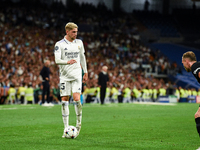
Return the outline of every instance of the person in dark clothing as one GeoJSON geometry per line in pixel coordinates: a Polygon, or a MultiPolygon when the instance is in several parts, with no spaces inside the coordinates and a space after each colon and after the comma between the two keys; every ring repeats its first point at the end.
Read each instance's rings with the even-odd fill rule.
{"type": "Polygon", "coordinates": [[[43,88],[43,84],[39,84],[39,88],[35,89],[35,93],[34,91],[35,95],[35,99],[36,103],[38,103],[40,106],[42,103],[42,98],[43,88]]]}
{"type": "MultiPolygon", "coordinates": [[[[195,54],[191,51],[187,51],[189,52],[184,53],[182,57],[182,62],[184,67],[187,72],[190,72],[191,70],[192,73],[199,83],[200,83],[200,62],[197,62],[195,54]]],[[[195,114],[195,119],[197,131],[200,137],[200,104],[199,107],[196,113],[195,114]]]]}
{"type": "Polygon", "coordinates": [[[166,95],[174,95],[175,93],[175,89],[170,80],[168,83],[169,85],[167,89],[166,90],[166,95]]]}
{"type": "Polygon", "coordinates": [[[107,73],[108,67],[107,66],[103,66],[102,69],[103,70],[99,73],[98,84],[100,88],[100,96],[101,104],[104,104],[105,97],[107,85],[108,80],[109,82],[109,77],[107,73]]]}
{"type": "Polygon", "coordinates": [[[42,82],[43,86],[42,99],[42,104],[46,103],[45,102],[45,93],[46,95],[46,99],[48,104],[49,102],[50,87],[49,80],[50,82],[50,71],[49,67],[50,65],[50,61],[48,60],[46,60],[44,64],[44,66],[41,71],[40,74],[41,76],[43,81],[42,82]]]}
{"type": "Polygon", "coordinates": [[[148,0],[146,0],[144,4],[144,11],[148,11],[149,7],[150,4],[148,0]]]}

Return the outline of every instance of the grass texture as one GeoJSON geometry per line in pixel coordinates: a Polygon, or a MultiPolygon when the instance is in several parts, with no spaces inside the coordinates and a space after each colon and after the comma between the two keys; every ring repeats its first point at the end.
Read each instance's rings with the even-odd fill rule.
{"type": "MultiPolygon", "coordinates": [[[[120,103],[121,104],[107,104],[103,105],[95,104],[83,104],[83,113],[82,128],[79,136],[75,139],[65,139],[61,138],[64,127],[61,112],[61,105],[56,105],[52,107],[46,107],[38,105],[0,105],[0,150],[65,150],[63,149],[72,150],[194,150],[200,147],[200,139],[196,130],[196,125],[194,119],[194,115],[198,108],[198,105],[193,103],[183,103],[163,105],[159,105],[155,103],[128,103],[124,104],[120,103]]],[[[69,120],[70,124],[75,126],[76,118],[74,108],[71,103],[69,107],[70,111],[70,116],[69,120]]]]}

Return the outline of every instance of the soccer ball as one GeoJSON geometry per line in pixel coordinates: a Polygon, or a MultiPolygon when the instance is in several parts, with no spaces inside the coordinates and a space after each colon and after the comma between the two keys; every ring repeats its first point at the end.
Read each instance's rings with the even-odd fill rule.
{"type": "Polygon", "coordinates": [[[64,134],[66,138],[70,138],[73,139],[77,137],[78,136],[78,132],[76,127],[72,126],[68,126],[68,127],[64,129],[64,134]]]}

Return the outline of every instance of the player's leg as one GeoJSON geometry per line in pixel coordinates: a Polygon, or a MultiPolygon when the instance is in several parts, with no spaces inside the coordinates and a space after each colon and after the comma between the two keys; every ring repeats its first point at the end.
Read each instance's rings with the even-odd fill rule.
{"type": "MultiPolygon", "coordinates": [[[[69,96],[62,96],[61,99],[62,100],[61,105],[61,109],[64,126],[64,129],[68,127],[69,125],[69,96]]],[[[64,132],[62,136],[64,139],[65,137],[64,132]]]]}
{"type": "Polygon", "coordinates": [[[76,116],[77,116],[76,127],[78,131],[79,133],[81,129],[82,114],[82,105],[80,101],[80,93],[73,93],[74,104],[76,116]]]}
{"type": "MultiPolygon", "coordinates": [[[[65,128],[69,126],[69,95],[71,95],[71,84],[70,82],[60,81],[60,88],[61,102],[62,100],[61,105],[62,103],[61,108],[62,116],[64,125],[64,129],[65,128]]],[[[63,133],[63,137],[62,135],[63,139],[65,137],[63,133]]]]}
{"type": "Polygon", "coordinates": [[[50,86],[48,81],[46,84],[46,96],[47,94],[46,98],[48,105],[50,102],[50,86]]]}
{"type": "Polygon", "coordinates": [[[200,105],[199,108],[195,114],[195,119],[197,131],[200,137],[200,105]]]}
{"type": "Polygon", "coordinates": [[[77,129],[79,133],[81,129],[82,113],[82,105],[80,101],[81,89],[82,83],[81,78],[80,80],[76,80],[72,82],[72,88],[74,103],[75,111],[77,118],[76,125],[76,127],[77,129]]]}
{"type": "Polygon", "coordinates": [[[62,116],[64,125],[64,129],[65,128],[69,126],[69,96],[62,96],[61,98],[62,102],[61,108],[62,116]]]}
{"type": "Polygon", "coordinates": [[[100,92],[100,96],[101,104],[104,104],[105,97],[106,91],[106,87],[101,87],[100,92]]]}
{"type": "Polygon", "coordinates": [[[46,87],[46,82],[42,82],[43,86],[42,95],[42,104],[46,103],[45,102],[45,97],[47,86],[46,87]]]}

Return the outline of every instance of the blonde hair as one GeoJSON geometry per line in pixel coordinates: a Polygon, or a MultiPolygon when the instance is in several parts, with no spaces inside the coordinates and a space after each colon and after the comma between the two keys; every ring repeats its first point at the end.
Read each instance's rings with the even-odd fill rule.
{"type": "Polygon", "coordinates": [[[196,61],[196,57],[194,53],[191,51],[187,51],[189,52],[184,53],[182,58],[184,59],[187,58],[191,60],[189,61],[196,61]]]}
{"type": "Polygon", "coordinates": [[[44,64],[49,65],[50,65],[51,61],[50,63],[50,60],[46,59],[45,61],[44,59],[44,64]]]}
{"type": "Polygon", "coordinates": [[[75,28],[79,28],[78,27],[75,23],[71,22],[70,22],[66,24],[65,29],[66,30],[71,30],[75,28]]]}
{"type": "Polygon", "coordinates": [[[107,66],[103,66],[102,69],[106,69],[107,71],[108,67],[107,66]]]}

